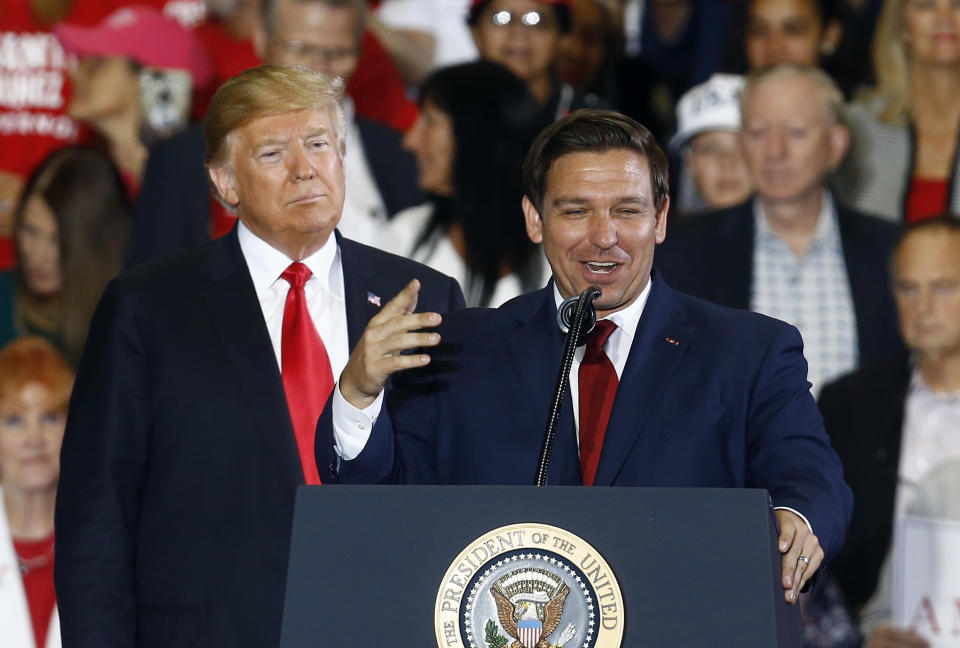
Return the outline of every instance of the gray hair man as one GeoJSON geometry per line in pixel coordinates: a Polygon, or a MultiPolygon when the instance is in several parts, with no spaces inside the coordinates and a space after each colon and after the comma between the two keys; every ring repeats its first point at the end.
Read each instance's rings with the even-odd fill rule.
{"type": "Polygon", "coordinates": [[[842,122],[842,96],[829,76],[815,68],[785,64],[750,76],[741,96],[742,121],[741,144],[756,192],[750,201],[675,226],[656,261],[668,282],[684,291],[727,306],[753,310],[796,325],[803,336],[810,380],[815,394],[824,383],[857,367],[861,362],[878,359],[900,348],[892,301],[879,278],[885,275],[887,259],[898,234],[896,227],[840,205],[826,185],[827,179],[843,158],[850,138],[842,122]]]}

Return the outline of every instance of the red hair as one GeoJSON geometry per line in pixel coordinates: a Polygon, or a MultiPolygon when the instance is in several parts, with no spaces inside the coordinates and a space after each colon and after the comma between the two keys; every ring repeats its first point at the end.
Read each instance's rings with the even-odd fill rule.
{"type": "Polygon", "coordinates": [[[31,383],[38,383],[47,389],[53,402],[57,408],[66,411],[73,383],[74,376],[62,356],[52,344],[43,338],[35,336],[25,336],[12,341],[0,350],[0,402],[12,397],[16,397],[25,386],[31,383]]]}

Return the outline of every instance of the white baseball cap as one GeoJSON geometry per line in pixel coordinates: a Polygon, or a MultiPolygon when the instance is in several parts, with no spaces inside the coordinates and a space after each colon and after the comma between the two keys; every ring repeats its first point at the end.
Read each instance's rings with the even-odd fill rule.
{"type": "Polygon", "coordinates": [[[678,128],[677,132],[670,140],[669,147],[676,151],[694,136],[705,131],[716,130],[739,131],[741,127],[740,97],[745,81],[744,76],[727,74],[713,74],[709,80],[690,89],[681,97],[676,108],[678,128]]]}

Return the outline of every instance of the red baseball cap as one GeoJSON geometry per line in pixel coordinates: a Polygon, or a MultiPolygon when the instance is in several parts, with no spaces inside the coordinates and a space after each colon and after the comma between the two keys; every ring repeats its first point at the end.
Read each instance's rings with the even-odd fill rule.
{"type": "Polygon", "coordinates": [[[194,35],[175,21],[167,18],[158,10],[152,7],[136,5],[121,8],[111,13],[97,26],[85,27],[63,23],[54,26],[54,32],[67,52],[80,56],[88,55],[103,56],[126,56],[145,66],[186,70],[190,73],[195,87],[202,87],[211,79],[212,71],[209,61],[194,35]]]}

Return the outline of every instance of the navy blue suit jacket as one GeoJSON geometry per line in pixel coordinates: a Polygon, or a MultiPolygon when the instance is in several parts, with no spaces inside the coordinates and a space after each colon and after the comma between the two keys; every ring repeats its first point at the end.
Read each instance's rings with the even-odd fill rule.
{"type": "MultiPolygon", "coordinates": [[[[64,645],[76,648],[130,648],[134,646],[276,647],[279,640],[295,491],[304,481],[277,361],[236,231],[173,259],[144,264],[110,283],[94,317],[69,409],[56,511],[56,585],[64,645]]],[[[413,277],[422,280],[419,308],[445,311],[464,305],[457,282],[422,265],[340,238],[348,332],[351,350],[378,307],[368,300],[368,291],[387,301],[413,277]]]]}
{"type": "MultiPolygon", "coordinates": [[[[210,239],[210,187],[204,164],[205,145],[201,125],[197,124],[171,137],[157,142],[151,149],[144,174],[144,181],[131,219],[131,238],[127,258],[128,266],[176,253],[210,239]]],[[[418,188],[416,163],[412,156],[401,148],[401,135],[391,128],[357,117],[356,122],[366,159],[385,205],[388,215],[392,216],[403,209],[421,203],[424,197],[418,188]]]]}
{"type": "MultiPolygon", "coordinates": [[[[669,226],[666,239],[656,252],[655,265],[676,289],[732,308],[749,309],[753,278],[753,261],[755,226],[751,201],[734,207],[674,222],[669,226]]],[[[888,265],[890,254],[899,236],[899,228],[885,221],[850,210],[837,204],[837,219],[856,320],[860,364],[881,360],[903,349],[888,278],[888,265]]]]}
{"type": "MultiPolygon", "coordinates": [[[[620,383],[606,433],[595,482],[604,486],[746,487],[768,488],[774,505],[791,507],[806,515],[828,555],[840,548],[851,510],[851,497],[808,386],[801,339],[795,328],[763,316],[725,308],[676,292],[654,273],[652,289],[638,327],[620,383]]],[[[519,297],[496,309],[470,309],[447,315],[440,330],[443,341],[426,369],[398,380],[362,454],[339,466],[343,482],[383,481],[452,484],[532,484],[563,345],[551,286],[519,297]]],[[[581,484],[575,427],[568,393],[558,427],[547,483],[565,485],[581,484]]],[[[318,428],[326,434],[332,427],[326,411],[318,428]]],[[[317,441],[318,453],[331,445],[317,441]]]]}

